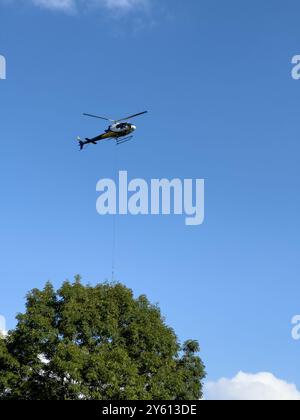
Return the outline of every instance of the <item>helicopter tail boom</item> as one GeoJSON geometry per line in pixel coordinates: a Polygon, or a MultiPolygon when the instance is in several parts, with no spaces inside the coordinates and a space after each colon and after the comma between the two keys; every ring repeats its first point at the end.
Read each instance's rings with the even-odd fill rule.
{"type": "Polygon", "coordinates": [[[83,150],[84,146],[90,144],[95,144],[96,146],[97,142],[92,139],[86,138],[84,142],[79,136],[78,139],[77,139],[79,144],[80,150],[83,150]]]}

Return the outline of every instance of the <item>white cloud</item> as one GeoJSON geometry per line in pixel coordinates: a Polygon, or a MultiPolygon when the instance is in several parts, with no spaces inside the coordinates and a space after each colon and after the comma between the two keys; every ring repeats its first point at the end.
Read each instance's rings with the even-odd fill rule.
{"type": "Polygon", "coordinates": [[[75,7],[75,3],[74,0],[32,0],[32,3],[38,6],[39,6],[55,10],[71,10],[75,7]]]}
{"type": "Polygon", "coordinates": [[[129,9],[131,9],[146,4],[146,1],[144,0],[98,0],[98,3],[104,3],[105,6],[109,8],[129,9]]]}
{"type": "Polygon", "coordinates": [[[30,0],[34,5],[49,9],[68,12],[72,12],[76,10],[80,7],[91,6],[101,6],[111,10],[121,11],[125,11],[134,10],[142,6],[145,6],[148,2],[148,0],[30,0]]]}
{"type": "Polygon", "coordinates": [[[204,396],[206,400],[276,400],[300,400],[300,391],[298,391],[295,385],[286,382],[275,377],[273,374],[264,372],[256,374],[249,374],[241,372],[231,379],[223,378],[216,382],[208,382],[205,386],[204,396]]]}

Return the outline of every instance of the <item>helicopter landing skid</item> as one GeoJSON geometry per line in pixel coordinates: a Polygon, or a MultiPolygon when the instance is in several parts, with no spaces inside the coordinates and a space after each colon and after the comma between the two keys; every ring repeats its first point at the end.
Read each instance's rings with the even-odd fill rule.
{"type": "Polygon", "coordinates": [[[131,136],[127,137],[122,139],[122,138],[116,140],[116,144],[117,146],[128,142],[132,140],[133,138],[133,136],[131,136]]]}

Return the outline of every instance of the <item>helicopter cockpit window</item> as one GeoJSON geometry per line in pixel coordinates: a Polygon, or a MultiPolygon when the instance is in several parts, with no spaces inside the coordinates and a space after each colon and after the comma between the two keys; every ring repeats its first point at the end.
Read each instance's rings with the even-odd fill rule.
{"type": "Polygon", "coordinates": [[[120,129],[124,129],[127,128],[127,124],[123,123],[121,123],[117,125],[116,128],[120,129]]]}

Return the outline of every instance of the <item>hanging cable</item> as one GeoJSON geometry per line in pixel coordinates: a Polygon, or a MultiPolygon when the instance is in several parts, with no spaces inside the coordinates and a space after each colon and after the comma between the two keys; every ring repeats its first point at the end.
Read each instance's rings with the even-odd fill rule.
{"type": "Polygon", "coordinates": [[[117,215],[116,213],[113,217],[113,237],[112,254],[112,282],[116,281],[115,280],[115,273],[116,251],[116,225],[117,219],[116,221],[117,215]]]}
{"type": "MultiPolygon", "coordinates": [[[[112,251],[112,274],[111,281],[114,282],[115,280],[116,260],[116,253],[117,225],[117,210],[114,216],[113,214],[113,232],[112,251]]],[[[117,151],[118,147],[115,147],[115,183],[117,186],[118,168],[117,151]]]]}

